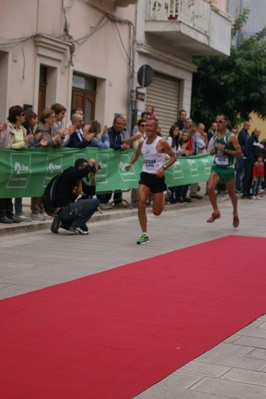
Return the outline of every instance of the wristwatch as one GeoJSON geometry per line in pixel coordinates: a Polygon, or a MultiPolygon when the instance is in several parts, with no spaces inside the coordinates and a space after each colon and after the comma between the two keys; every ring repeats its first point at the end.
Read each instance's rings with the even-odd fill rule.
{"type": "Polygon", "coordinates": [[[165,164],[163,167],[166,171],[167,167],[165,164]]]}
{"type": "Polygon", "coordinates": [[[228,154],[228,149],[226,149],[222,152],[225,154],[228,154]]]}

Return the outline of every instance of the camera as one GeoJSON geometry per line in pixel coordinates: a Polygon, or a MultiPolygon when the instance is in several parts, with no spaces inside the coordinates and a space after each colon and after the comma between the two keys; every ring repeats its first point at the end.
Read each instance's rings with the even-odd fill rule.
{"type": "MultiPolygon", "coordinates": [[[[92,168],[92,173],[94,173],[95,174],[97,170],[96,171],[96,166],[95,164],[92,168]]],[[[98,166],[98,170],[102,169],[101,168],[101,166],[100,165],[96,165],[98,166]]]]}

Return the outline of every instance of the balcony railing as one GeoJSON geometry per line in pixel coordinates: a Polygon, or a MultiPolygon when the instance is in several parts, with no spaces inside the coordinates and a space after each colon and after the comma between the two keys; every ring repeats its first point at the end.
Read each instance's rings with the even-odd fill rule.
{"type": "Polygon", "coordinates": [[[203,33],[208,34],[209,32],[209,25],[210,19],[211,5],[209,1],[203,0],[148,0],[147,5],[146,20],[153,21],[157,21],[176,20],[186,24],[198,30],[203,33]]]}

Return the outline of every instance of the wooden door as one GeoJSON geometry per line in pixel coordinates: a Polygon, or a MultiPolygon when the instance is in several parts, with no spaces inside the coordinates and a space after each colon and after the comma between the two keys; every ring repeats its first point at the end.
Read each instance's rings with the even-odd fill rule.
{"type": "Polygon", "coordinates": [[[87,123],[91,120],[95,118],[95,108],[96,96],[96,92],[83,89],[73,88],[72,91],[72,101],[71,108],[79,107],[83,109],[84,115],[84,119],[85,123],[87,123]]]}

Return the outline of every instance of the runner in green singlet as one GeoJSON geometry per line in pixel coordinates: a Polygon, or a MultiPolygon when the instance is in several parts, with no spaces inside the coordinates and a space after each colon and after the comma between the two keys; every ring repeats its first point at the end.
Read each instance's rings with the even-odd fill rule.
{"type": "Polygon", "coordinates": [[[218,208],[215,188],[219,182],[223,181],[225,184],[233,206],[233,226],[236,228],[239,224],[239,219],[237,209],[238,196],[235,193],[235,171],[234,162],[236,157],[241,157],[242,153],[241,148],[235,135],[227,130],[228,117],[224,114],[218,114],[216,120],[218,127],[218,131],[214,140],[214,150],[211,150],[210,154],[214,156],[214,162],[211,170],[211,174],[208,183],[208,190],[209,198],[213,208],[213,212],[211,216],[207,221],[209,223],[214,222],[214,220],[220,218],[221,214],[218,208]]]}

